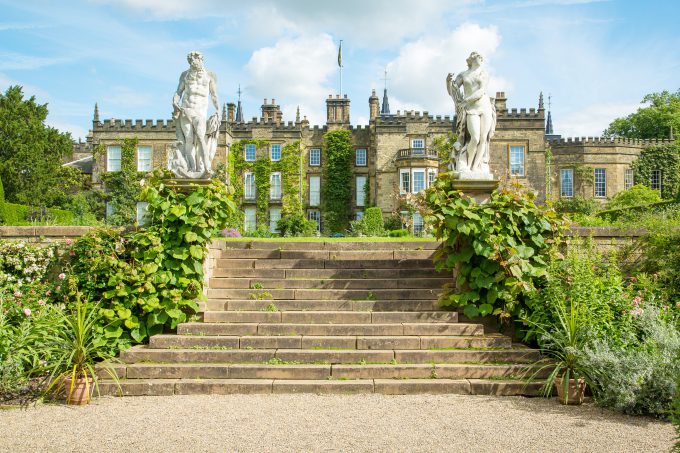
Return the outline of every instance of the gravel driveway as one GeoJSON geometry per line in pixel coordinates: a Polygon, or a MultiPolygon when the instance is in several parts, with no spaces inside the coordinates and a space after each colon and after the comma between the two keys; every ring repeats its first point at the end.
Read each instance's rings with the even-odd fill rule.
{"type": "Polygon", "coordinates": [[[579,407],[565,407],[552,400],[537,398],[440,395],[386,396],[382,395],[324,396],[302,394],[298,395],[253,395],[102,398],[85,408],[44,405],[23,409],[0,410],[0,451],[5,452],[211,452],[242,451],[272,452],[285,451],[378,451],[497,452],[502,451],[555,452],[668,452],[673,444],[674,433],[672,425],[646,418],[625,416],[600,409],[589,404],[579,407]]]}

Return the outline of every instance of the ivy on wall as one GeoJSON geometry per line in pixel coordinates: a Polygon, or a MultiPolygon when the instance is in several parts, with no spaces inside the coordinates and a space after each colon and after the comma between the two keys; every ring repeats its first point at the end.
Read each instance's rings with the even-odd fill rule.
{"type": "MultiPolygon", "coordinates": [[[[280,160],[272,162],[269,155],[270,142],[265,140],[239,140],[231,145],[230,164],[231,182],[233,186],[235,199],[239,201],[242,209],[244,202],[244,173],[250,172],[254,174],[256,190],[256,211],[257,225],[267,227],[267,223],[270,199],[271,179],[272,172],[279,172],[281,176],[282,197],[281,201],[282,215],[302,214],[302,205],[301,196],[304,190],[304,181],[305,177],[302,162],[303,157],[300,151],[300,142],[296,141],[283,146],[280,160]],[[253,144],[256,148],[256,156],[255,161],[245,161],[245,144],[253,144]]],[[[243,208],[239,213],[237,228],[242,228],[243,222],[243,208]]]]}
{"type": "Polygon", "coordinates": [[[353,175],[351,166],[353,154],[351,139],[351,132],[347,130],[337,130],[326,133],[324,137],[324,145],[326,152],[326,158],[323,162],[322,171],[324,184],[321,189],[322,193],[322,206],[325,232],[330,233],[344,232],[348,227],[351,214],[352,184],[353,175]]]}
{"type": "Polygon", "coordinates": [[[651,181],[652,171],[657,170],[661,170],[661,196],[665,199],[670,199],[680,196],[680,145],[675,144],[671,145],[652,146],[642,151],[639,157],[632,165],[635,183],[651,187],[651,181]]]}
{"type": "MultiPolygon", "coordinates": [[[[136,204],[139,199],[141,188],[140,183],[143,173],[137,173],[135,157],[138,142],[138,138],[128,138],[120,141],[121,151],[121,171],[108,172],[104,170],[101,174],[101,179],[106,190],[104,198],[112,207],[114,213],[106,218],[106,223],[113,225],[121,226],[134,224],[136,220],[136,204]]],[[[102,157],[105,166],[106,147],[102,145],[95,146],[94,155],[95,159],[102,157]]]]}

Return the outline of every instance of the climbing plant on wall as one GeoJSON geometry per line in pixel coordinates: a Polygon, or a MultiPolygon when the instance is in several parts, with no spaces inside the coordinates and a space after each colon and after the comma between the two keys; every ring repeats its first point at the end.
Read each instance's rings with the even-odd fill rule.
{"type": "MultiPolygon", "coordinates": [[[[244,173],[250,172],[254,174],[256,190],[256,216],[258,226],[266,226],[268,217],[272,171],[281,173],[282,196],[281,203],[282,215],[302,214],[302,208],[301,195],[304,189],[304,171],[302,165],[303,156],[300,151],[300,142],[296,141],[285,145],[282,150],[280,160],[272,162],[268,151],[271,142],[264,140],[241,140],[232,144],[230,156],[230,172],[236,200],[243,205],[244,195],[244,173]],[[254,161],[245,161],[245,144],[253,144],[256,148],[256,157],[254,161]]],[[[238,228],[243,226],[243,212],[241,208],[238,219],[238,228]]]]}
{"type": "Polygon", "coordinates": [[[661,194],[662,198],[669,199],[680,196],[680,145],[675,144],[671,145],[652,146],[642,151],[639,157],[632,165],[635,183],[651,187],[651,181],[652,171],[657,170],[661,170],[661,194]]]}
{"type": "MultiPolygon", "coordinates": [[[[136,217],[136,205],[141,190],[140,181],[144,174],[137,172],[135,158],[138,141],[137,137],[121,140],[121,171],[101,172],[101,178],[105,188],[105,199],[112,207],[112,214],[105,219],[108,224],[121,226],[134,224],[136,217]]],[[[100,144],[94,151],[95,159],[101,158],[105,163],[106,155],[106,147],[100,144]]]]}
{"type": "Polygon", "coordinates": [[[326,133],[324,139],[326,158],[323,163],[322,171],[324,183],[322,187],[322,206],[324,221],[324,229],[329,233],[343,232],[348,228],[351,212],[352,184],[352,170],[351,166],[353,154],[351,139],[351,132],[347,130],[338,130],[326,133]]]}

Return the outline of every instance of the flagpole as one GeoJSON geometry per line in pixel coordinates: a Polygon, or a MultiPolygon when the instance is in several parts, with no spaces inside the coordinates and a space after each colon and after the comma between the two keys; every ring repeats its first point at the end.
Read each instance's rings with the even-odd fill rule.
{"type": "Polygon", "coordinates": [[[342,67],[343,69],[342,62],[342,53],[341,55],[342,49],[342,41],[344,40],[340,40],[340,45],[339,50],[338,61],[340,69],[340,95],[342,98],[342,67]]]}

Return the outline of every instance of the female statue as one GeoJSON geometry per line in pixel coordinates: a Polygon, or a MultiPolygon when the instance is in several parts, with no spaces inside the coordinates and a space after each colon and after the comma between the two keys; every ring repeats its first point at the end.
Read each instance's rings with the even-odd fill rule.
{"type": "Polygon", "coordinates": [[[454,78],[453,74],[449,73],[446,80],[448,93],[452,98],[456,107],[456,128],[457,138],[451,157],[451,170],[455,170],[462,179],[493,179],[489,166],[489,145],[495,129],[496,121],[496,113],[494,104],[486,93],[489,77],[487,73],[482,66],[483,58],[477,52],[472,52],[467,60],[468,69],[454,78]],[[463,91],[459,90],[462,85],[463,91]]]}

